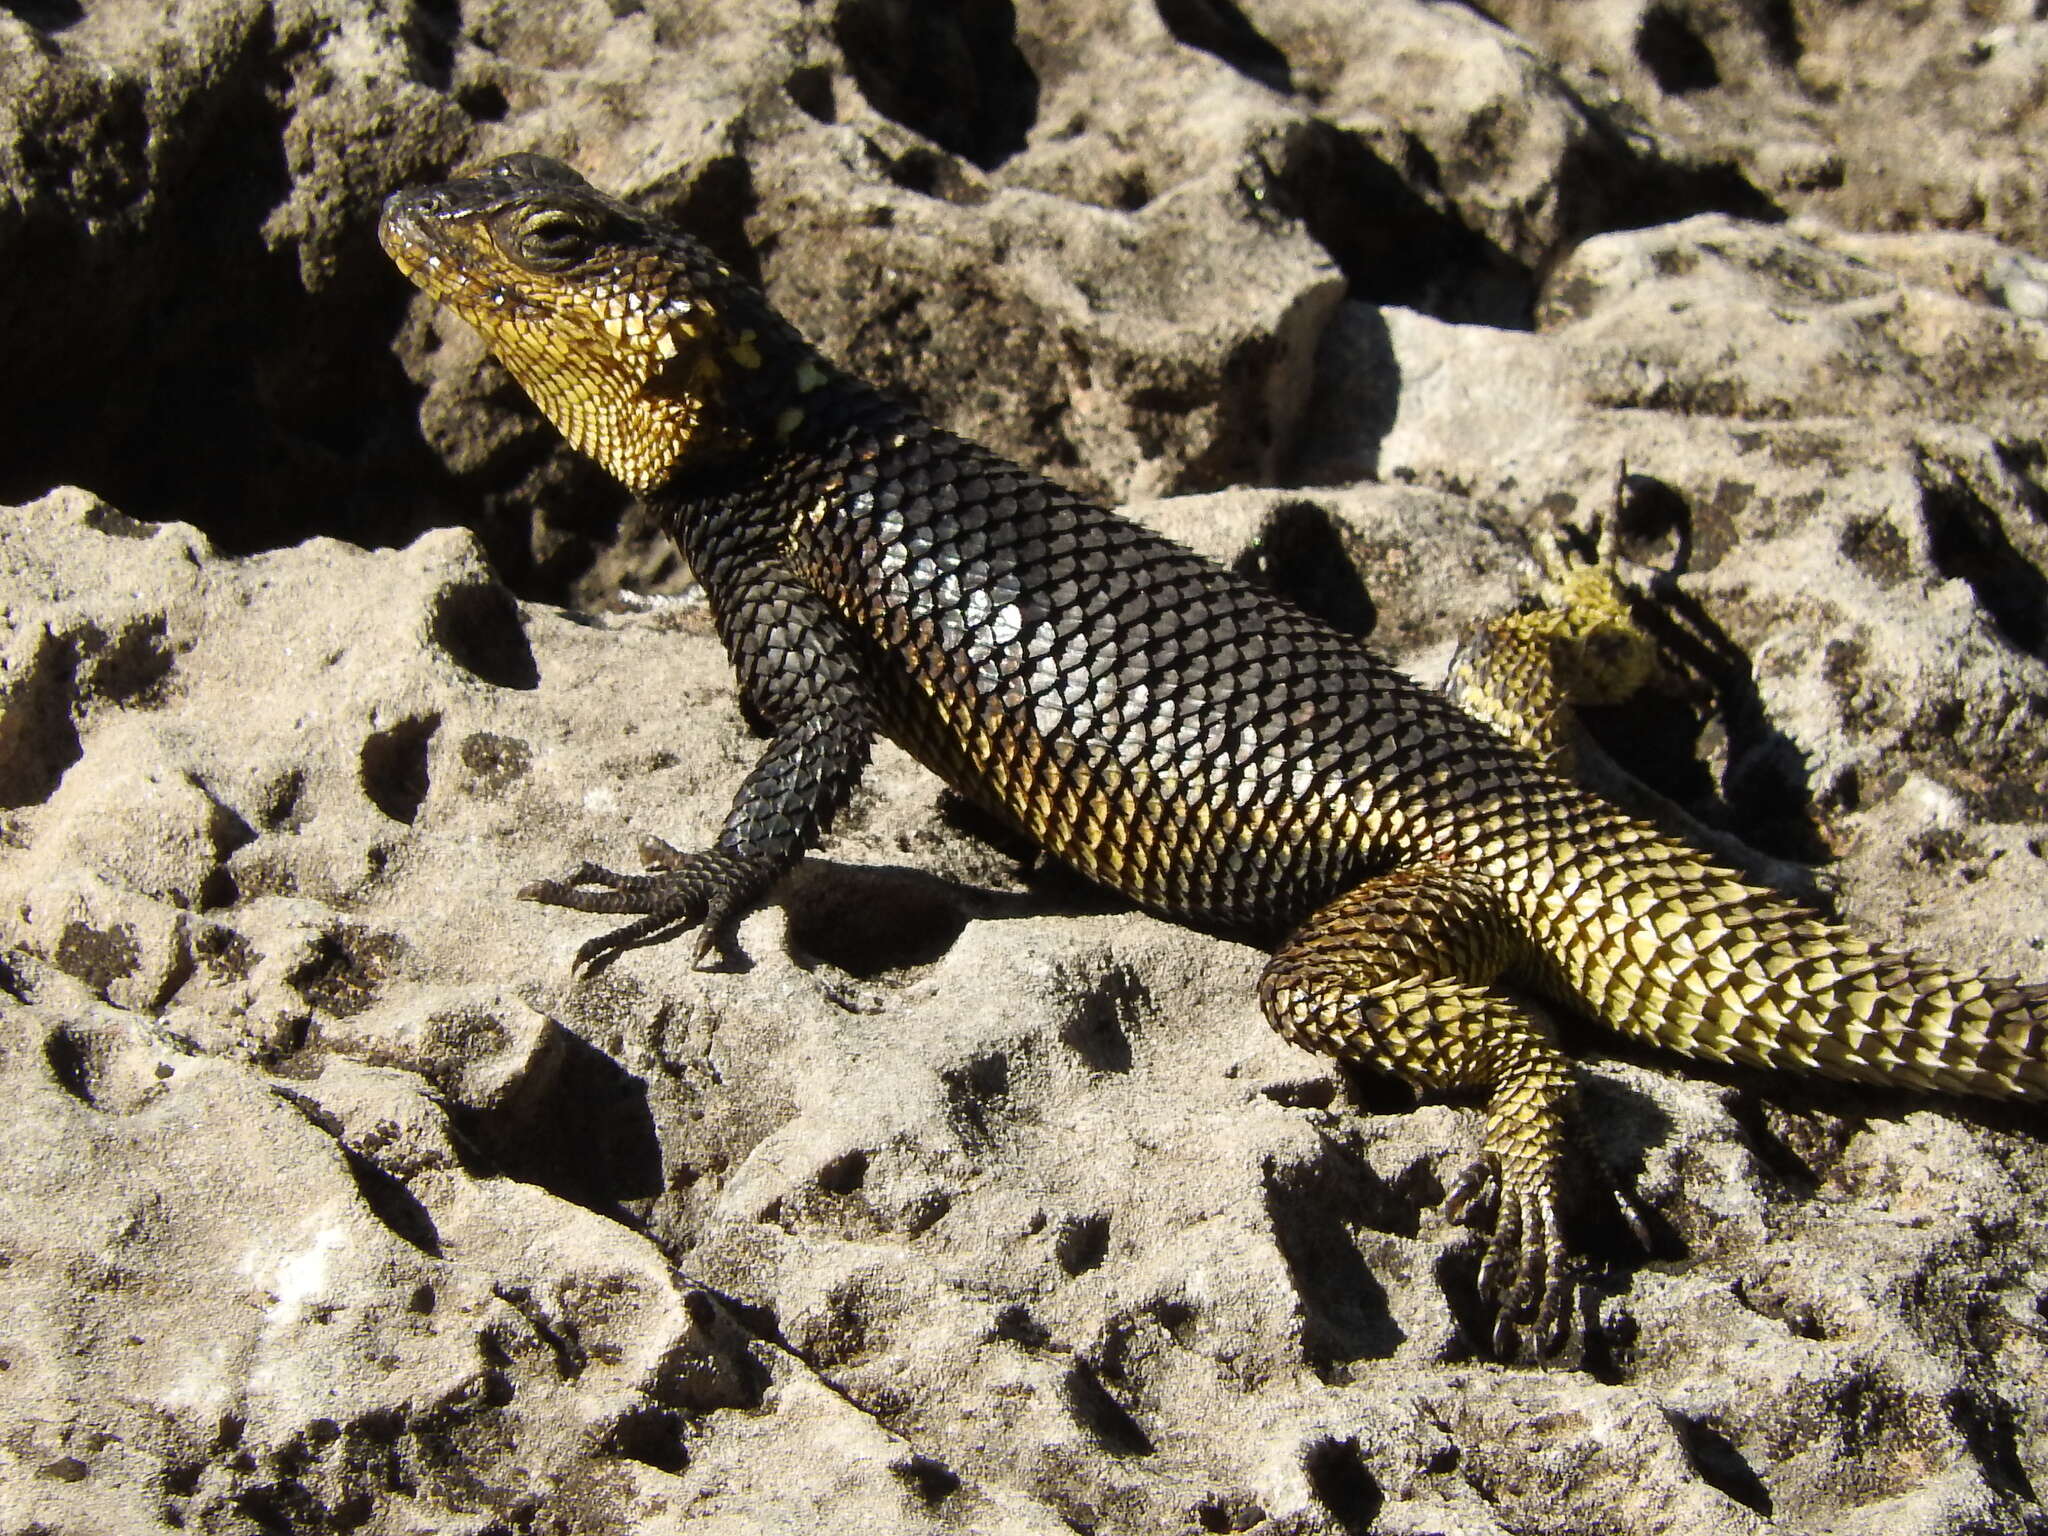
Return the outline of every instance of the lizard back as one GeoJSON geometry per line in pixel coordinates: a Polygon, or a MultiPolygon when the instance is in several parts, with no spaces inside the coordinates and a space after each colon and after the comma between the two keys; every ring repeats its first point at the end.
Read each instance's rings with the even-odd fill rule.
{"type": "Polygon", "coordinates": [[[783,549],[791,565],[867,642],[884,729],[951,784],[1087,875],[1156,910],[1193,922],[1276,937],[1333,895],[1434,835],[1455,842],[1453,806],[1473,821],[1502,820],[1547,777],[1525,754],[1346,635],[1180,545],[887,403],[849,402],[848,423],[785,498],[783,549]]]}

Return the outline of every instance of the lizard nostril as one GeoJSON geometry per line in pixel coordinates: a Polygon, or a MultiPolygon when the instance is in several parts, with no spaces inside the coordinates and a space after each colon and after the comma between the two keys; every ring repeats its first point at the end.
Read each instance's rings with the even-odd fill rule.
{"type": "Polygon", "coordinates": [[[453,199],[441,187],[395,192],[386,203],[386,217],[403,216],[418,219],[436,218],[446,214],[454,207],[453,199]]]}

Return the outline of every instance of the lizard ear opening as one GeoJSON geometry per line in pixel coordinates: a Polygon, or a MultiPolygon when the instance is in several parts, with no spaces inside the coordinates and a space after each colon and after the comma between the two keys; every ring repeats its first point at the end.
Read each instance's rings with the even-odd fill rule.
{"type": "Polygon", "coordinates": [[[651,369],[640,386],[638,394],[651,401],[716,406],[724,397],[724,376],[714,348],[693,335],[651,369]]]}

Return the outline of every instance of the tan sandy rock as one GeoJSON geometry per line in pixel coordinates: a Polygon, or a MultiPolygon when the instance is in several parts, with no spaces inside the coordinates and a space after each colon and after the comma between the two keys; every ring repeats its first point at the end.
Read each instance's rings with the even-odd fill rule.
{"type": "Polygon", "coordinates": [[[1547,1370],[1479,1359],[1475,1239],[1434,1209],[1478,1141],[1470,1106],[1423,1104],[1282,1044],[1252,1000],[1259,955],[1130,913],[1009,847],[888,747],[832,836],[704,971],[672,944],[576,979],[568,959],[601,922],[516,902],[522,883],[659,836],[707,841],[756,751],[688,573],[593,467],[569,454],[469,334],[413,299],[368,235],[381,196],[474,156],[540,148],[684,221],[840,355],[965,429],[1264,579],[1430,676],[1468,623],[1531,589],[1557,528],[1612,517],[1675,665],[1657,695],[1590,722],[1608,751],[1705,824],[1818,879],[1859,927],[2048,978],[2048,487],[2034,37],[2018,8],[1604,0],[1570,7],[1308,0],[922,7],[877,0],[392,7],[375,0],[195,0],[174,9],[53,1],[0,14],[0,418],[0,1086],[0,1526],[11,1532],[1285,1532],[2030,1532],[2048,1479],[2048,1154],[2037,1116],[1690,1067],[1582,1036],[1593,1128],[1656,1213],[1655,1255],[1593,1227],[1595,1347],[1547,1370]]]}

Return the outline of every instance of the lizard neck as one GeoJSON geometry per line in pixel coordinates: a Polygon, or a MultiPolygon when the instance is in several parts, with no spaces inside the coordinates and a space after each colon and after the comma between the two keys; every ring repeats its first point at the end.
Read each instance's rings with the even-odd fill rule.
{"type": "Polygon", "coordinates": [[[821,385],[792,400],[776,431],[762,435],[745,450],[713,462],[688,466],[644,500],[686,555],[701,582],[716,592],[726,568],[768,557],[816,504],[848,495],[848,479],[881,456],[906,431],[932,430],[920,413],[847,376],[833,372],[821,385]]]}

